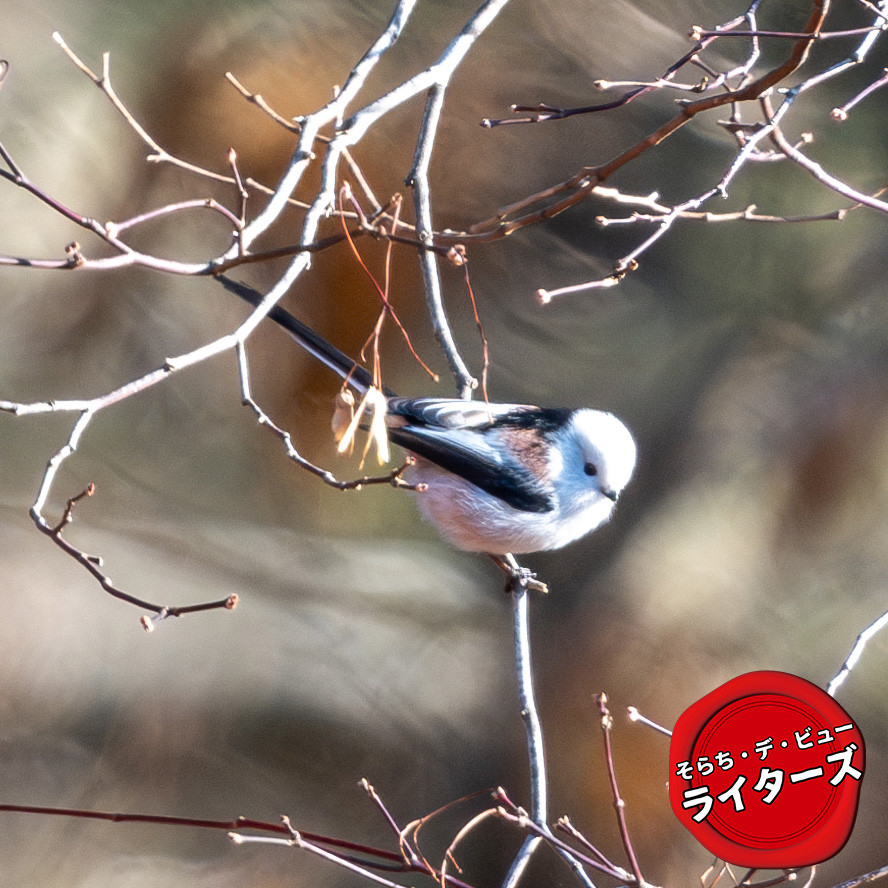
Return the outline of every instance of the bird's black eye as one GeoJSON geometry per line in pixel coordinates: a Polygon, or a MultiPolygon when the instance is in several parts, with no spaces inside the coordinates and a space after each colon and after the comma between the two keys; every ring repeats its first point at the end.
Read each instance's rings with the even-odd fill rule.
{"type": "Polygon", "coordinates": [[[586,475],[592,477],[598,475],[598,470],[596,465],[592,463],[587,462],[584,466],[584,471],[586,475]]]}

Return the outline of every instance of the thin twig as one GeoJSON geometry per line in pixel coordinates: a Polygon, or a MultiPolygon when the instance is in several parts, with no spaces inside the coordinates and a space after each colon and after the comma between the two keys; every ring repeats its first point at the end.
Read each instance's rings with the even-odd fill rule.
{"type": "Polygon", "coordinates": [[[774,128],[771,132],[771,138],[775,145],[789,158],[812,175],[817,181],[847,198],[859,204],[888,214],[888,203],[854,188],[826,171],[821,165],[807,157],[803,152],[789,142],[778,128],[774,128]]]}
{"type": "Polygon", "coordinates": [[[500,818],[515,824],[526,833],[528,839],[536,839],[548,845],[557,852],[571,869],[576,878],[587,888],[596,888],[585,868],[587,866],[617,878],[630,879],[631,875],[620,867],[603,866],[599,859],[593,859],[579,852],[555,836],[546,824],[536,823],[523,808],[516,806],[508,797],[503,789],[499,788],[494,795],[501,804],[497,810],[500,818]]]}
{"type": "Polygon", "coordinates": [[[840,107],[834,108],[831,112],[831,117],[836,120],[843,121],[847,120],[850,110],[861,101],[877,90],[882,88],[888,84],[888,69],[885,69],[882,76],[862,90],[853,98],[840,107]]]}
{"type": "Polygon", "coordinates": [[[627,716],[629,720],[646,726],[667,737],[671,737],[672,733],[670,730],[642,715],[634,705],[627,708],[627,716]]]}
{"type": "Polygon", "coordinates": [[[106,52],[103,56],[103,66],[101,76],[92,71],[76,54],[69,46],[57,30],[52,35],[53,39],[79,70],[85,74],[107,97],[118,112],[138,136],[154,152],[146,158],[152,163],[167,163],[203,177],[221,182],[231,183],[235,181],[230,177],[207,169],[183,160],[166,151],[142,126],[130,112],[118,96],[111,82],[110,71],[110,54],[106,52]]]}
{"type": "Polygon", "coordinates": [[[608,858],[580,832],[575,828],[567,816],[563,816],[556,822],[556,828],[570,836],[589,852],[593,856],[583,858],[590,865],[616,878],[623,880],[630,880],[633,875],[613,862],[608,858]]]}
{"type": "Polygon", "coordinates": [[[752,37],[797,40],[817,41],[854,36],[866,35],[879,28],[876,24],[859,28],[828,32],[822,31],[816,33],[764,30],[749,30],[715,31],[705,29],[695,26],[690,33],[691,38],[698,41],[703,39],[717,37],[733,37],[748,38],[752,37]]]}
{"type": "Polygon", "coordinates": [[[888,610],[857,635],[857,637],[839,672],[831,680],[827,686],[827,692],[830,696],[834,697],[861,657],[868,642],[877,634],[888,626],[888,610]]]}
{"type": "Polygon", "coordinates": [[[404,480],[402,476],[413,461],[409,458],[400,466],[381,476],[366,476],[350,480],[339,480],[328,470],[316,465],[304,457],[294,446],[290,433],[275,424],[254,399],[251,393],[245,346],[239,342],[236,347],[243,405],[252,410],[259,425],[269,429],[284,444],[286,456],[295,463],[330,486],[341,491],[358,491],[368,486],[379,485],[386,485],[401,489],[414,490],[419,489],[417,485],[413,485],[404,480]]]}
{"type": "MultiPolygon", "coordinates": [[[[417,352],[407,331],[390,301],[389,297],[392,241],[388,240],[388,248],[386,256],[386,271],[384,285],[381,286],[364,261],[354,242],[353,238],[343,220],[343,234],[352,253],[371,282],[378,296],[383,308],[380,318],[380,325],[386,314],[390,316],[397,327],[414,360],[418,363],[434,382],[438,381],[437,375],[430,369],[417,352]]],[[[352,199],[351,188],[345,183],[340,190],[339,207],[342,212],[342,199],[352,199]]],[[[377,330],[375,352],[378,356],[378,338],[381,326],[377,330]]]]}
{"type": "Polygon", "coordinates": [[[630,836],[625,816],[625,803],[621,796],[616,777],[611,740],[611,732],[613,725],[613,719],[607,708],[607,696],[602,692],[595,697],[601,719],[601,726],[608,776],[618,823],[619,832],[629,864],[638,886],[646,884],[643,878],[630,836]]]}
{"type": "Polygon", "coordinates": [[[833,888],[859,888],[859,886],[884,878],[888,876],[888,865],[882,867],[833,886],[833,888]]]}
{"type": "MultiPolygon", "coordinates": [[[[806,39],[798,39],[784,62],[737,89],[694,100],[680,102],[680,113],[609,161],[596,167],[586,167],[560,183],[501,210],[496,217],[475,224],[470,230],[475,232],[500,230],[504,234],[554,216],[573,206],[588,195],[590,190],[604,182],[620,169],[679,130],[697,116],[723,106],[757,99],[797,70],[807,59],[811,43],[806,39]],[[542,209],[512,219],[514,213],[521,212],[537,203],[554,198],[560,195],[566,195],[546,205],[542,209]]],[[[815,0],[803,34],[809,34],[818,32],[829,9],[829,0],[815,0]]]]}

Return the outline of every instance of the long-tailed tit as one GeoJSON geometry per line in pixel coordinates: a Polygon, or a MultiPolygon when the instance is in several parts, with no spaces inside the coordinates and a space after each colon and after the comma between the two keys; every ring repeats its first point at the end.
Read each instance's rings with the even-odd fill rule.
{"type": "MultiPolygon", "coordinates": [[[[432,398],[404,399],[387,392],[386,424],[389,439],[416,456],[409,480],[426,488],[416,497],[422,513],[450,543],[461,549],[500,556],[560,548],[594,530],[610,517],[618,497],[632,475],[637,453],[632,436],[622,422],[609,413],[588,409],[547,408],[432,398]]],[[[364,393],[372,386],[371,374],[284,310],[274,309],[269,316],[282,325],[299,344],[346,380],[355,390],[364,393]]]]}
{"type": "Polygon", "coordinates": [[[636,450],[632,437],[624,425],[611,414],[590,409],[542,408],[524,405],[479,403],[459,400],[389,398],[387,418],[390,439],[418,457],[410,479],[428,486],[417,500],[422,513],[457,548],[497,555],[516,554],[560,548],[595,529],[610,517],[618,496],[629,480],[635,464],[636,450]]]}

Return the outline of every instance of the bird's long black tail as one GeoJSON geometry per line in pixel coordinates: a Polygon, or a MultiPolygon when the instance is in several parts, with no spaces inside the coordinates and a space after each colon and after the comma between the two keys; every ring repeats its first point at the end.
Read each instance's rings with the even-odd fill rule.
{"type": "MultiPolygon", "coordinates": [[[[275,304],[267,316],[284,329],[305,350],[335,372],[350,385],[363,394],[374,384],[371,373],[289,312],[275,304]]],[[[224,275],[218,275],[216,279],[227,289],[253,306],[258,306],[263,298],[262,294],[250,286],[234,280],[224,275]]],[[[382,389],[387,396],[394,395],[390,390],[382,389]]]]}

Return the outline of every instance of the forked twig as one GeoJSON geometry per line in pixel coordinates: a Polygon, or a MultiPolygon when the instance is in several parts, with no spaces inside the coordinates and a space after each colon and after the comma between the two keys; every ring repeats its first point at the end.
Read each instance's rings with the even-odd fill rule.
{"type": "Polygon", "coordinates": [[[103,590],[113,597],[140,608],[151,612],[151,616],[143,616],[140,621],[146,631],[152,631],[158,621],[171,617],[179,617],[187,614],[219,609],[232,610],[238,605],[238,595],[232,594],[222,599],[190,605],[161,605],[142,599],[127,592],[115,585],[108,575],[103,571],[103,559],[99,556],[89,554],[63,537],[62,532],[73,519],[75,506],[81,500],[95,494],[95,485],[91,484],[80,493],[69,499],[60,521],[54,526],[50,526],[42,515],[32,510],[31,515],[39,530],[46,534],[61,550],[81,564],[94,577],[98,580],[103,590]]]}

